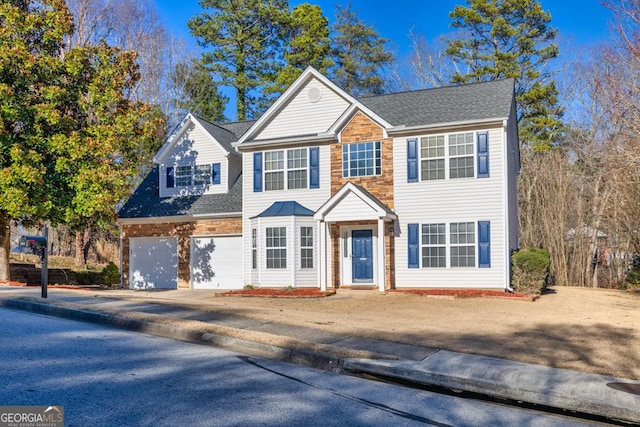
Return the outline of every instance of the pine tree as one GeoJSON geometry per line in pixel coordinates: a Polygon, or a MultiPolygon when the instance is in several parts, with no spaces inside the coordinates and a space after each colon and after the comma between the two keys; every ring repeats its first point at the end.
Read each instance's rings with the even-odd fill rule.
{"type": "Polygon", "coordinates": [[[556,29],[550,26],[551,16],[537,0],[467,0],[467,6],[457,5],[450,14],[453,28],[461,29],[459,35],[447,41],[446,54],[458,63],[458,69],[466,68],[465,72],[456,72],[451,79],[453,83],[464,83],[486,81],[507,78],[515,78],[520,140],[523,144],[531,146],[537,150],[545,150],[557,143],[561,136],[562,126],[561,120],[563,113],[558,104],[558,93],[549,71],[549,64],[558,54],[558,46],[553,42],[557,33],[556,29]]]}
{"type": "Polygon", "coordinates": [[[179,111],[181,117],[188,112],[191,112],[202,118],[213,123],[218,122],[225,121],[224,111],[228,98],[224,96],[219,92],[218,88],[211,75],[200,63],[194,61],[190,63],[179,62],[170,74],[170,78],[175,89],[176,93],[172,101],[173,109],[179,111]]]}
{"type": "Polygon", "coordinates": [[[343,89],[354,96],[384,93],[383,69],[393,61],[394,56],[386,47],[388,40],[379,36],[373,27],[369,26],[358,17],[357,12],[351,9],[351,4],[349,3],[345,6],[336,5],[336,20],[333,26],[332,49],[332,58],[335,64],[330,73],[334,82],[343,89]]]}
{"type": "Polygon", "coordinates": [[[188,25],[193,35],[198,38],[199,45],[209,49],[203,53],[200,62],[219,80],[221,85],[233,87],[236,92],[236,104],[237,120],[243,120],[254,117],[263,111],[269,101],[262,93],[265,86],[274,81],[278,69],[282,66],[284,31],[284,22],[289,14],[288,0],[201,0],[200,4],[207,11],[190,19],[188,25]]]}
{"type": "Polygon", "coordinates": [[[280,93],[287,89],[304,70],[310,65],[324,74],[334,64],[330,57],[330,44],[328,20],[319,6],[304,3],[295,7],[286,22],[286,41],[284,57],[286,65],[278,71],[274,84],[266,90],[270,93],[280,93]]]}

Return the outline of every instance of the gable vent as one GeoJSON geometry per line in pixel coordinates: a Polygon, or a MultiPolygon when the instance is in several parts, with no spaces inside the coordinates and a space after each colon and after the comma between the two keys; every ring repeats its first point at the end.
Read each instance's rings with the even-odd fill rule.
{"type": "Polygon", "coordinates": [[[307,92],[307,96],[310,102],[314,103],[318,102],[321,98],[322,96],[322,92],[320,88],[316,87],[310,87],[307,92]]]}

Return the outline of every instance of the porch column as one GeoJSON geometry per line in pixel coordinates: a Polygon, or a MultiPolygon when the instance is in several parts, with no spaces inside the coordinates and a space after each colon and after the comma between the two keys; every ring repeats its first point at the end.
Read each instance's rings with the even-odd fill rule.
{"type": "Polygon", "coordinates": [[[327,244],[326,239],[327,229],[325,221],[320,220],[319,223],[319,269],[318,273],[321,291],[327,291],[327,244]]]}
{"type": "Polygon", "coordinates": [[[385,292],[386,271],[385,248],[385,244],[386,238],[385,233],[384,218],[378,218],[378,233],[377,256],[377,274],[380,292],[385,292]]]}

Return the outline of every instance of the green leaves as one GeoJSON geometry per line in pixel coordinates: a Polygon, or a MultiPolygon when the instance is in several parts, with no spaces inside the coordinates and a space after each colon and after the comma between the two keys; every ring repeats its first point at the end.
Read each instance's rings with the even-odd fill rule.
{"type": "Polygon", "coordinates": [[[0,2],[0,61],[0,194],[0,216],[16,218],[29,217],[36,219],[77,224],[106,223],[115,219],[115,207],[130,191],[141,165],[160,143],[158,130],[163,124],[162,119],[153,113],[147,104],[131,102],[126,95],[139,79],[135,52],[123,52],[105,45],[85,47],[63,50],[63,40],[72,30],[71,17],[63,0],[0,2]]]}
{"type": "Polygon", "coordinates": [[[459,64],[459,68],[467,72],[456,72],[451,79],[453,83],[466,83],[516,77],[516,94],[521,142],[538,150],[544,150],[558,143],[562,128],[561,119],[563,112],[557,105],[558,94],[547,66],[558,54],[558,48],[553,42],[557,33],[556,29],[550,26],[551,17],[536,0],[467,0],[467,6],[456,6],[451,13],[452,27],[460,29],[458,37],[447,40],[446,54],[459,64]]]}
{"type": "Polygon", "coordinates": [[[393,61],[393,56],[386,48],[387,40],[378,36],[377,32],[361,20],[348,4],[346,7],[337,6],[337,12],[336,21],[333,27],[334,34],[332,41],[332,57],[336,65],[332,70],[332,78],[338,85],[352,95],[358,96],[384,93],[384,81],[381,71],[393,61]]]}

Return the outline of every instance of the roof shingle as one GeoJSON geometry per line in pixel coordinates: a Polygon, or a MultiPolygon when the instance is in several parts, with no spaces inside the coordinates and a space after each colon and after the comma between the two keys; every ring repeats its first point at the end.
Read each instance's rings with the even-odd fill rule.
{"type": "Polygon", "coordinates": [[[194,196],[177,196],[165,198],[159,198],[159,167],[155,166],[124,205],[118,212],[119,218],[150,218],[192,215],[220,214],[225,213],[239,213],[242,209],[242,175],[237,179],[227,194],[213,194],[194,196]]]}

